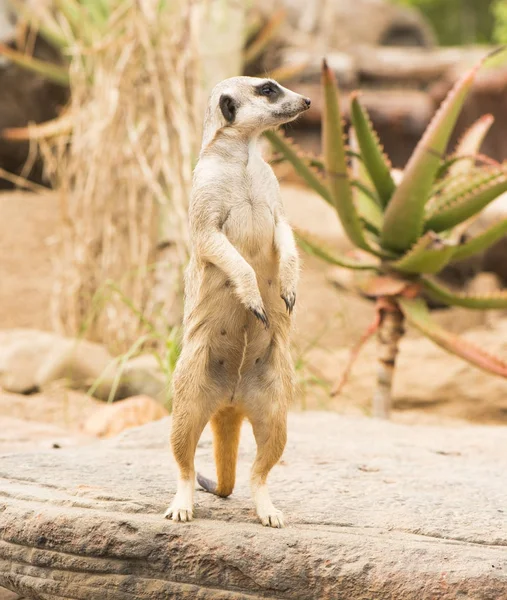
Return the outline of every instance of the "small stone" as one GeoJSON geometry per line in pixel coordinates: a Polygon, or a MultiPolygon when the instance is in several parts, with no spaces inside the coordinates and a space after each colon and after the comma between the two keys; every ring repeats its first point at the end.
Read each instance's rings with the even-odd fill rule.
{"type": "Polygon", "coordinates": [[[86,434],[101,437],[111,437],[127,429],[158,420],[168,415],[168,411],[157,401],[147,396],[136,396],[130,398],[100,407],[85,423],[83,429],[86,434]]]}

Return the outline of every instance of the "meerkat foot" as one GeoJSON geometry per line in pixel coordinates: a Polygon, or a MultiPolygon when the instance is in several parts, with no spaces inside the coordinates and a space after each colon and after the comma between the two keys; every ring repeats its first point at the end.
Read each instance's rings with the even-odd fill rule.
{"type": "Polygon", "coordinates": [[[172,503],[164,514],[165,518],[170,519],[174,521],[185,522],[191,521],[193,517],[193,484],[192,480],[184,481],[186,480],[181,480],[178,484],[178,489],[172,503]]]}
{"type": "Polygon", "coordinates": [[[270,498],[266,484],[258,488],[254,494],[254,499],[256,507],[256,511],[259,518],[264,526],[276,528],[281,528],[285,527],[283,513],[279,510],[275,508],[270,498]]]}
{"type": "Polygon", "coordinates": [[[164,515],[165,518],[177,522],[190,522],[193,518],[193,510],[188,508],[184,509],[183,508],[179,508],[173,504],[167,510],[164,515]]]}

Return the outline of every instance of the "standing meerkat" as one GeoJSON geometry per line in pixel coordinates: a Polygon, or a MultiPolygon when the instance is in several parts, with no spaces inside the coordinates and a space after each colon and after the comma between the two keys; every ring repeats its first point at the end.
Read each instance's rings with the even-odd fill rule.
{"type": "Polygon", "coordinates": [[[261,157],[257,142],[262,132],[293,120],[310,106],[310,100],[281,86],[273,80],[248,77],[235,77],[222,81],[213,89],[206,112],[201,152],[194,174],[192,195],[189,212],[192,251],[185,277],[185,299],[183,347],[173,378],[174,396],[171,443],[179,471],[177,492],[165,516],[175,521],[192,520],[195,481],[194,460],[197,443],[207,422],[211,420],[217,476],[216,483],[198,475],[200,486],[222,497],[230,496],[235,483],[237,455],[241,423],[245,417],[251,422],[257,445],[257,453],[251,474],[252,493],[259,519],[266,526],[283,527],[283,514],[272,505],[266,482],[269,472],[281,457],[286,441],[287,412],[294,390],[294,370],[289,350],[289,335],[299,273],[299,261],[293,234],[284,214],[278,182],[271,168],[261,157]]]}

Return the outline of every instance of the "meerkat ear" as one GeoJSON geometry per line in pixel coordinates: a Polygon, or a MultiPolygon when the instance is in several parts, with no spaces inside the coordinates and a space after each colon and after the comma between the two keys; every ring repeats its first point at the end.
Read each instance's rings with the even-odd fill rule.
{"type": "Polygon", "coordinates": [[[235,119],[236,115],[237,105],[235,100],[230,96],[226,94],[222,94],[219,101],[219,105],[222,113],[224,117],[228,123],[233,123],[235,119]]]}

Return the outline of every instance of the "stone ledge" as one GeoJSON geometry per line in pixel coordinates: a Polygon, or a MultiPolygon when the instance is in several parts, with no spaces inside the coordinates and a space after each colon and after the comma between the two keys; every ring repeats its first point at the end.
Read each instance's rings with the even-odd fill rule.
{"type": "MultiPolygon", "coordinates": [[[[135,429],[111,440],[71,449],[7,455],[0,457],[0,585],[33,599],[48,600],[72,599],[81,600],[250,599],[254,598],[371,600],[452,599],[489,600],[507,598],[507,515],[505,509],[504,453],[507,427],[474,427],[446,428],[410,426],[341,417],[330,413],[291,414],[288,446],[281,464],[274,469],[271,478],[272,497],[288,518],[288,527],[281,531],[262,528],[256,521],[248,491],[248,469],[253,459],[254,443],[249,427],[245,427],[241,446],[237,490],[227,501],[197,491],[196,520],[189,524],[174,524],[161,518],[173,492],[175,471],[167,445],[169,419],[135,429]]],[[[206,431],[198,447],[197,464],[202,473],[213,474],[210,432],[206,431]]]]}

